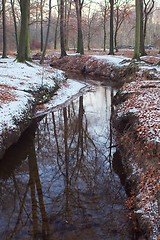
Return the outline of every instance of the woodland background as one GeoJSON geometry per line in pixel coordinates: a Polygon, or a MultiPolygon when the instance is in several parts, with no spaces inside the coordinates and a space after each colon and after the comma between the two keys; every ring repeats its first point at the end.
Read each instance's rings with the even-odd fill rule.
{"type": "MultiPolygon", "coordinates": [[[[30,50],[34,50],[43,51],[46,43],[46,49],[56,50],[61,48],[61,38],[63,33],[64,46],[65,50],[73,50],[83,54],[83,51],[77,51],[78,47],[79,27],[77,23],[80,22],[83,36],[83,46],[85,50],[97,50],[106,51],[110,46],[110,35],[113,31],[113,43],[115,51],[122,48],[134,48],[135,44],[136,12],[136,1],[130,0],[103,0],[99,1],[89,0],[29,0],[2,0],[0,4],[0,51],[4,51],[4,57],[11,51],[16,51],[20,42],[20,33],[22,24],[23,12],[28,10],[29,45],[30,50]],[[111,7],[113,4],[113,15],[111,16],[111,7]],[[22,6],[28,2],[28,7],[22,6]],[[111,17],[113,18],[113,23],[111,26],[111,17]],[[79,11],[79,15],[76,12],[79,11]],[[63,27],[61,28],[61,22],[63,27]]],[[[143,3],[143,13],[141,13],[143,21],[143,29],[140,30],[144,35],[144,44],[146,49],[151,49],[155,48],[160,49],[160,23],[159,19],[160,9],[160,5],[157,0],[137,0],[143,3]]]]}

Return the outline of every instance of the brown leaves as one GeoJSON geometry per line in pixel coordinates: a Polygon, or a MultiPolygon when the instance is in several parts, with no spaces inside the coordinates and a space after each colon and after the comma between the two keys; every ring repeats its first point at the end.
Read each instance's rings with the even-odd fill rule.
{"type": "Polygon", "coordinates": [[[17,88],[6,85],[2,85],[1,83],[0,88],[0,103],[1,105],[7,102],[12,101],[16,101],[16,96],[13,92],[12,90],[14,90],[17,88]]]}
{"type": "Polygon", "coordinates": [[[127,99],[121,107],[119,111],[122,112],[134,112],[134,114],[138,117],[139,121],[139,123],[137,127],[137,134],[139,137],[148,141],[153,141],[160,142],[160,98],[159,100],[160,94],[160,81],[154,81],[155,87],[149,88],[145,88],[141,86],[147,86],[151,84],[152,84],[153,87],[153,81],[146,81],[138,80],[136,81],[131,83],[126,86],[123,87],[123,91],[126,92],[133,92],[136,94],[132,94],[131,98],[127,99]]]}
{"type": "Polygon", "coordinates": [[[41,105],[37,105],[35,110],[38,111],[39,110],[43,110],[47,108],[44,104],[39,104],[41,105]]]}

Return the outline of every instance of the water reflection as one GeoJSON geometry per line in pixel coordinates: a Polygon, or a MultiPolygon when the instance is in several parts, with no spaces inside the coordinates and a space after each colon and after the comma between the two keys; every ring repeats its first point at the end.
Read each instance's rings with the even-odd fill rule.
{"type": "Polygon", "coordinates": [[[114,239],[131,239],[127,216],[127,211],[124,204],[125,197],[125,193],[120,183],[119,179],[112,169],[111,159],[112,155],[112,139],[110,119],[111,109],[111,99],[114,93],[110,87],[105,87],[97,86],[95,92],[90,92],[74,101],[70,105],[55,112],[50,113],[43,118],[39,123],[35,123],[15,148],[11,148],[1,162],[0,192],[0,235],[1,239],[30,239],[83,240],[87,239],[93,240],[98,238],[99,240],[114,239]]]}

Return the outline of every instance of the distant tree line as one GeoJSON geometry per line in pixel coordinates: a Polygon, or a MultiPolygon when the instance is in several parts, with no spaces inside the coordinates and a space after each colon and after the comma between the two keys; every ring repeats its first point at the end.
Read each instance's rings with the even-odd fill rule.
{"type": "MultiPolygon", "coordinates": [[[[31,59],[30,54],[30,49],[39,47],[39,49],[42,53],[41,63],[43,63],[47,48],[57,49],[57,45],[61,51],[61,57],[66,56],[69,49],[70,48],[74,49],[77,53],[84,54],[84,49],[87,45],[88,50],[101,46],[104,52],[109,47],[109,54],[113,54],[122,45],[128,45],[127,38],[130,35],[134,36],[135,41],[129,45],[134,45],[134,58],[139,59],[141,56],[146,54],[145,45],[147,34],[147,25],[149,24],[154,26],[155,31],[153,35],[156,33],[159,26],[159,22],[151,23],[150,18],[151,14],[156,11],[155,4],[155,0],[103,0],[99,1],[89,0],[2,0],[0,8],[0,17],[1,25],[0,30],[2,42],[2,57],[7,57],[7,52],[13,48],[9,45],[14,42],[17,53],[17,61],[24,62],[31,59]],[[10,34],[13,40],[12,43],[8,35],[10,34]],[[119,36],[123,36],[121,42],[119,36]],[[52,47],[50,44],[52,41],[52,47]],[[125,34],[125,39],[123,40],[125,34]]],[[[156,36],[155,41],[159,42],[160,36],[156,36]]],[[[149,33],[151,36],[152,32],[149,33]]]]}

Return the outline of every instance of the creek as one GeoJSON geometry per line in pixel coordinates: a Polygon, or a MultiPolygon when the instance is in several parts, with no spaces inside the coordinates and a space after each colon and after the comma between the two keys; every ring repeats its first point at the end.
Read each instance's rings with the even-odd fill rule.
{"type": "Polygon", "coordinates": [[[67,105],[59,108],[38,119],[34,120],[33,123],[22,136],[19,141],[8,149],[3,159],[0,160],[0,240],[17,239],[78,240],[127,240],[132,239],[132,225],[128,217],[128,211],[125,202],[127,198],[126,193],[122,185],[119,177],[114,170],[112,162],[113,155],[116,151],[111,126],[111,114],[112,108],[111,99],[117,91],[110,86],[103,86],[97,83],[94,87],[95,90],[78,97],[67,105]]]}

